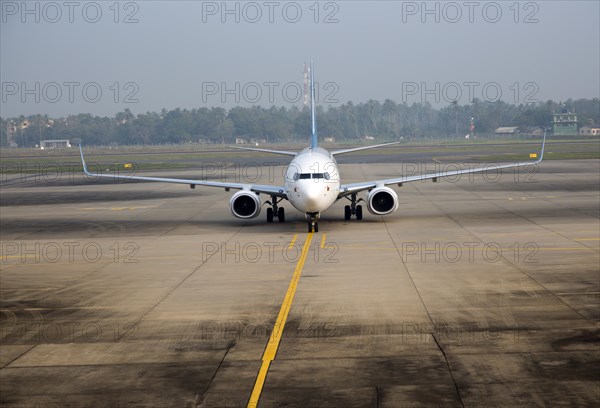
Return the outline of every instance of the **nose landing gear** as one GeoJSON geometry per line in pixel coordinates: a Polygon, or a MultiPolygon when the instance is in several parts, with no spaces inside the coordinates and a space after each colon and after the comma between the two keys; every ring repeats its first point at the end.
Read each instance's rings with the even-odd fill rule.
{"type": "Polygon", "coordinates": [[[307,213],[306,216],[308,228],[308,232],[310,233],[314,232],[318,232],[318,222],[320,214],[318,213],[307,213]]]}

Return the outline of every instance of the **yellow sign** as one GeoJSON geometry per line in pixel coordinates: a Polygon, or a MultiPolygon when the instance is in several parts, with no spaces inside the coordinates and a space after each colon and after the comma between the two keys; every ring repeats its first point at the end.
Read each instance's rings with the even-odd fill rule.
{"type": "Polygon", "coordinates": [[[124,168],[129,169],[127,168],[132,168],[132,163],[125,163],[124,166],[124,168]]]}
{"type": "Polygon", "coordinates": [[[537,154],[536,153],[532,153],[528,156],[531,158],[537,158],[537,154]]]}

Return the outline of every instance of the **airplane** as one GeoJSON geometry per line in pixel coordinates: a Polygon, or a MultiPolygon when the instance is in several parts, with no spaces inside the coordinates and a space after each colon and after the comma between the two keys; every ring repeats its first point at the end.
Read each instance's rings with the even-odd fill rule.
{"type": "Polygon", "coordinates": [[[542,161],[546,138],[545,132],[538,160],[505,164],[490,165],[483,167],[406,176],[370,181],[345,184],[341,183],[339,168],[335,159],[336,155],[391,145],[400,142],[396,142],[330,151],[318,146],[317,135],[313,63],[310,70],[311,121],[311,134],[309,146],[299,152],[243,147],[234,147],[239,149],[291,156],[293,157],[285,172],[284,185],[280,186],[153,177],[91,173],[87,167],[81,145],[79,146],[84,173],[91,177],[108,177],[118,180],[135,180],[187,184],[192,188],[199,186],[220,187],[227,191],[236,190],[229,202],[230,210],[235,217],[242,219],[249,219],[259,216],[262,207],[260,194],[269,195],[271,200],[265,201],[267,222],[272,222],[276,217],[280,223],[285,221],[285,209],[278,204],[285,199],[299,211],[305,214],[309,233],[318,231],[319,216],[341,198],[351,201],[344,209],[344,220],[349,220],[354,216],[358,221],[363,218],[362,206],[358,202],[365,202],[369,212],[375,215],[387,215],[398,209],[398,194],[389,186],[430,179],[437,183],[438,178],[535,165],[542,161]],[[358,194],[364,191],[368,192],[366,199],[358,198],[358,194]]]}

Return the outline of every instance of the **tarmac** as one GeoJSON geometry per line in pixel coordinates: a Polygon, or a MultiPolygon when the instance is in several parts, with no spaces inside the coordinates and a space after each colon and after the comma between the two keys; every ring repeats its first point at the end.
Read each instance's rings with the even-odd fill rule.
{"type": "MultiPolygon", "coordinates": [[[[116,183],[83,179],[80,175],[4,176],[1,198],[0,349],[0,407],[264,407],[482,407],[595,406],[600,400],[600,161],[596,160],[546,161],[534,169],[407,184],[396,188],[400,202],[398,212],[382,217],[365,212],[364,220],[343,221],[343,199],[322,215],[318,233],[307,234],[304,216],[285,203],[286,223],[266,223],[264,210],[257,218],[246,221],[234,218],[228,208],[232,193],[219,189],[155,183],[116,183]]],[[[387,178],[407,172],[435,170],[435,164],[341,164],[342,182],[387,178]]],[[[229,168],[224,174],[210,173],[212,178],[240,177],[242,182],[281,183],[282,167],[269,165],[237,176],[229,168]]],[[[199,176],[197,171],[169,171],[169,176],[188,178],[199,176]]]]}

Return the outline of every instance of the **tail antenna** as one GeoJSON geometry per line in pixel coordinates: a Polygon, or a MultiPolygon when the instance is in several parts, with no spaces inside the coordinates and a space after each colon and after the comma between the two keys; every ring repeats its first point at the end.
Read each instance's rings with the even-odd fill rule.
{"type": "Polygon", "coordinates": [[[310,69],[310,83],[311,115],[311,137],[310,148],[315,149],[318,144],[316,122],[316,118],[315,97],[315,93],[314,70],[313,63],[311,60],[310,69]]]}

